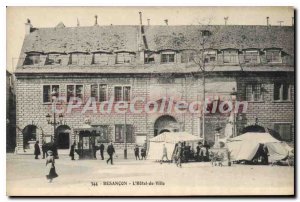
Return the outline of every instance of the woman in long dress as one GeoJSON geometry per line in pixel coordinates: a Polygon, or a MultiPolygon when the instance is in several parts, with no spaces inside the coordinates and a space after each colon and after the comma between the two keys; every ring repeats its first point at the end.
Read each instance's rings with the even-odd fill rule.
{"type": "Polygon", "coordinates": [[[48,157],[47,155],[46,162],[46,177],[49,181],[49,183],[51,183],[53,179],[54,178],[58,177],[58,176],[55,169],[55,159],[53,155],[53,153],[50,149],[48,152],[47,150],[48,157]]]}

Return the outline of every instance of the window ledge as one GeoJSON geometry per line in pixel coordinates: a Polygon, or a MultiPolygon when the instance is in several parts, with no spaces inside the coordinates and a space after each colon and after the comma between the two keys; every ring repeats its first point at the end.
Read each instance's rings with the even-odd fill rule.
{"type": "Polygon", "coordinates": [[[263,100],[261,101],[246,101],[249,103],[265,103],[265,101],[263,100]]]}
{"type": "Polygon", "coordinates": [[[273,100],[273,103],[291,103],[294,101],[290,100],[273,100]]]}

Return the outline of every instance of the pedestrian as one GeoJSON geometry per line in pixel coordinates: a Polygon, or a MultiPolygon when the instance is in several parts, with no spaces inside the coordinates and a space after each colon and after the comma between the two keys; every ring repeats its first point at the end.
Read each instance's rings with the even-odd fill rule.
{"type": "Polygon", "coordinates": [[[203,147],[203,146],[201,142],[198,142],[198,144],[196,148],[196,160],[201,162],[202,160],[201,156],[200,155],[201,148],[203,147]]]}
{"type": "Polygon", "coordinates": [[[140,161],[139,151],[139,147],[137,144],[134,149],[134,152],[136,160],[139,159],[140,161]]]}
{"type": "Polygon", "coordinates": [[[165,157],[166,158],[168,162],[169,160],[167,154],[167,149],[165,145],[164,143],[163,146],[163,154],[161,160],[161,165],[165,157]]]}
{"type": "Polygon", "coordinates": [[[146,149],[144,146],[141,150],[141,155],[143,161],[143,159],[146,160],[146,149]]]}
{"type": "Polygon", "coordinates": [[[75,151],[75,141],[71,146],[70,150],[70,154],[69,155],[71,158],[71,160],[76,160],[74,159],[75,151]]]}
{"type": "Polygon", "coordinates": [[[108,158],[106,162],[107,162],[107,165],[109,161],[111,161],[111,165],[113,165],[113,155],[115,152],[115,150],[111,141],[107,148],[107,152],[109,156],[109,160],[108,158]]]}
{"type": "Polygon", "coordinates": [[[58,177],[57,172],[56,174],[55,163],[55,159],[53,155],[53,152],[50,150],[48,150],[47,153],[48,157],[47,155],[46,162],[46,177],[49,181],[49,183],[51,183],[53,179],[54,178],[58,177]]]}
{"type": "Polygon", "coordinates": [[[102,160],[104,160],[104,151],[105,147],[103,143],[101,143],[100,148],[100,155],[102,160]]]}
{"type": "Polygon", "coordinates": [[[182,146],[181,142],[179,142],[177,147],[176,158],[176,164],[177,168],[179,166],[181,169],[182,165],[181,166],[182,159],[182,152],[183,154],[182,150],[182,146]]]}
{"type": "Polygon", "coordinates": [[[41,153],[39,145],[39,141],[36,141],[35,145],[34,146],[34,151],[35,159],[38,159],[38,157],[41,153]]]}

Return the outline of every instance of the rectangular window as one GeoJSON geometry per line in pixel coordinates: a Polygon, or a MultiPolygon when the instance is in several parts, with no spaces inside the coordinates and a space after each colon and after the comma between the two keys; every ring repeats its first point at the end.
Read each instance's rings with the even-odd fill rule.
{"type": "Polygon", "coordinates": [[[91,126],[96,128],[96,136],[95,141],[96,145],[100,145],[101,143],[105,143],[109,142],[108,135],[108,125],[93,125],[91,126]]]}
{"type": "Polygon", "coordinates": [[[238,51],[236,50],[226,50],[228,51],[223,51],[223,62],[226,63],[238,63],[239,59],[238,61],[238,51]]]}
{"type": "Polygon", "coordinates": [[[263,100],[263,96],[261,88],[261,84],[247,84],[246,87],[246,100],[249,101],[261,101],[263,100]]]}
{"type": "Polygon", "coordinates": [[[91,97],[95,98],[96,102],[98,99],[98,84],[92,84],[91,87],[91,97]]]}
{"type": "Polygon", "coordinates": [[[129,86],[124,86],[123,89],[123,100],[126,101],[130,101],[130,95],[131,87],[129,86]]]}
{"type": "Polygon", "coordinates": [[[40,53],[29,53],[31,54],[27,54],[25,60],[24,59],[24,64],[22,65],[36,65],[40,63],[40,53]]]}
{"type": "Polygon", "coordinates": [[[182,51],[181,54],[181,63],[187,63],[192,62],[194,61],[194,57],[195,53],[192,51],[182,51]]]}
{"type": "Polygon", "coordinates": [[[61,61],[60,54],[48,54],[45,64],[46,65],[50,65],[61,64],[61,61]]]}
{"type": "Polygon", "coordinates": [[[75,65],[86,64],[87,58],[86,59],[87,54],[81,53],[71,53],[70,56],[69,61],[69,65],[75,65]]]}
{"type": "Polygon", "coordinates": [[[283,83],[275,83],[274,86],[274,100],[277,101],[286,101],[291,100],[291,92],[290,88],[291,89],[289,84],[283,83]]]}
{"type": "Polygon", "coordinates": [[[59,95],[59,85],[44,85],[43,88],[43,101],[44,103],[48,103],[54,101],[53,98],[57,98],[59,95]]]}
{"type": "Polygon", "coordinates": [[[99,87],[99,102],[107,101],[107,85],[105,84],[100,84],[99,87]]]}
{"type": "Polygon", "coordinates": [[[173,52],[164,52],[162,53],[161,54],[161,63],[174,63],[175,61],[175,53],[173,52]]]}
{"type": "Polygon", "coordinates": [[[131,97],[131,87],[129,86],[116,86],[114,90],[115,90],[114,95],[115,95],[114,99],[116,102],[119,101],[130,101],[131,97]]]}
{"type": "Polygon", "coordinates": [[[133,62],[134,58],[134,54],[128,53],[124,52],[126,53],[117,53],[116,63],[118,64],[131,63],[133,62]]]}
{"type": "Polygon", "coordinates": [[[244,59],[245,63],[259,63],[259,52],[257,51],[245,51],[244,54],[244,59]]]}
{"type": "MultiPolygon", "coordinates": [[[[117,125],[115,125],[115,142],[122,143],[124,143],[125,141],[125,129],[124,131],[125,125],[119,124],[117,125]]],[[[134,135],[133,126],[128,124],[126,126],[126,142],[128,143],[134,143],[134,135]]]]}
{"type": "Polygon", "coordinates": [[[76,97],[81,99],[83,102],[83,85],[67,85],[67,102],[69,102],[72,97],[76,97]]]}
{"type": "Polygon", "coordinates": [[[148,64],[155,63],[155,53],[151,52],[145,52],[144,59],[145,64],[148,64]]]}
{"type": "Polygon", "coordinates": [[[78,65],[79,63],[79,59],[81,54],[76,53],[72,53],[70,56],[69,64],[74,65],[78,65]]]}
{"type": "Polygon", "coordinates": [[[212,63],[216,62],[217,55],[217,51],[204,51],[204,62],[207,63],[212,63]]]}
{"type": "Polygon", "coordinates": [[[280,63],[281,61],[280,50],[267,50],[266,53],[266,58],[267,62],[273,63],[272,62],[276,63],[280,63]]]}
{"type": "Polygon", "coordinates": [[[279,134],[282,139],[282,140],[287,141],[292,141],[292,124],[290,123],[274,123],[274,130],[279,133],[279,134]]]}
{"type": "Polygon", "coordinates": [[[99,64],[108,65],[109,59],[109,54],[105,53],[94,53],[93,56],[93,64],[99,64]]]}
{"type": "Polygon", "coordinates": [[[122,99],[122,87],[120,86],[118,86],[114,88],[114,99],[117,103],[117,101],[121,101],[122,99]]]}
{"type": "Polygon", "coordinates": [[[107,85],[105,84],[95,84],[91,85],[91,97],[94,97],[96,101],[103,102],[103,101],[107,101],[107,85]]]}

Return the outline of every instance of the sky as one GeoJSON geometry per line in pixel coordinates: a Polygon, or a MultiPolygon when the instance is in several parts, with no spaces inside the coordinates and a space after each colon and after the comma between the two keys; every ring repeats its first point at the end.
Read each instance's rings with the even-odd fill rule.
{"type": "Polygon", "coordinates": [[[294,11],[292,7],[7,7],[6,12],[6,39],[7,44],[6,67],[9,71],[13,72],[17,63],[17,59],[19,56],[25,34],[25,23],[27,18],[31,20],[33,27],[55,27],[59,22],[63,22],[68,27],[72,27],[77,26],[77,18],[81,26],[93,26],[95,21],[95,15],[98,15],[98,25],[139,25],[139,10],[143,15],[143,24],[147,24],[147,19],[150,19],[150,25],[163,25],[166,18],[168,21],[169,25],[196,25],[200,22],[207,22],[210,18],[210,24],[224,24],[224,17],[229,17],[227,24],[230,25],[266,25],[266,17],[268,16],[271,25],[279,25],[279,21],[283,21],[282,26],[290,26],[294,15],[294,11]]]}

